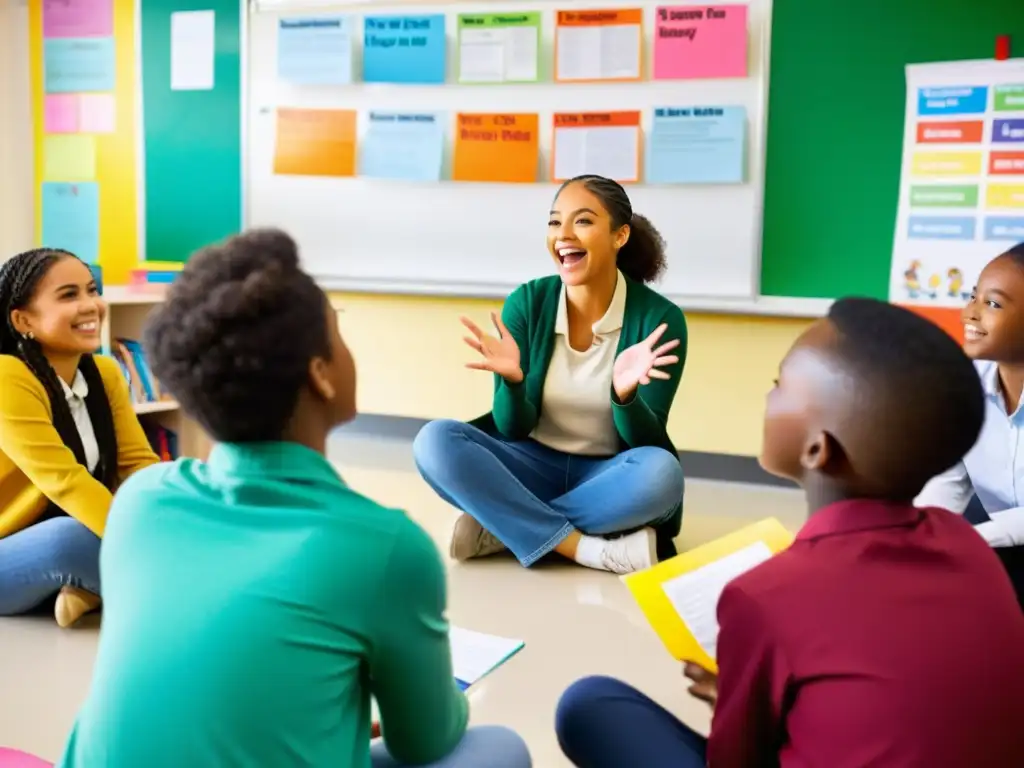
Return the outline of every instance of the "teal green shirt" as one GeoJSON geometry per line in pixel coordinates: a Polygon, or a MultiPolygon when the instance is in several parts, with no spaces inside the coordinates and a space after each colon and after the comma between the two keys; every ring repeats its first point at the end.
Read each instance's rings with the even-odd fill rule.
{"type": "Polygon", "coordinates": [[[207,463],[191,460],[154,466],[135,474],[114,497],[101,555],[104,604],[103,623],[91,691],[79,715],[60,764],[69,768],[249,768],[369,766],[370,698],[376,697],[388,751],[402,764],[433,763],[455,749],[467,726],[467,703],[454,681],[448,635],[445,573],[436,548],[427,534],[400,511],[386,509],[348,488],[324,457],[295,443],[217,446],[207,463]]]}
{"type": "MultiPolygon", "coordinates": [[[[559,276],[550,276],[521,285],[507,298],[502,311],[502,320],[519,346],[524,381],[513,385],[496,375],[492,413],[472,422],[475,426],[510,440],[526,440],[537,425],[549,366],[556,338],[555,327],[562,286],[559,276]]],[[[687,352],[687,326],[680,307],[651,288],[623,276],[627,283],[626,303],[617,354],[644,340],[662,324],[668,325],[661,342],[679,339],[678,363],[661,369],[670,374],[670,379],[652,379],[650,384],[640,387],[633,399],[626,403],[619,403],[610,387],[609,391],[614,423],[619,436],[620,450],[652,446],[677,454],[667,430],[668,415],[681,380],[687,352]]],[[[659,559],[665,559],[675,554],[674,539],[681,531],[682,506],[656,529],[659,559]]]]}

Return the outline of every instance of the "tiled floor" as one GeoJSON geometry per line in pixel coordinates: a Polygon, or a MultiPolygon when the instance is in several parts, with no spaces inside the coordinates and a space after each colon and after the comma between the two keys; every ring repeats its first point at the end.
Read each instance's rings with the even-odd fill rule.
{"type": "MultiPolygon", "coordinates": [[[[474,723],[503,723],[516,729],[528,740],[537,768],[555,768],[567,765],[557,747],[552,728],[554,708],[560,692],[576,678],[598,672],[628,679],[696,728],[707,729],[709,718],[705,706],[688,698],[679,666],[668,656],[617,578],[566,564],[524,570],[511,559],[497,558],[450,568],[450,615],[452,622],[471,629],[525,639],[525,650],[477,687],[471,694],[474,723]]],[[[0,745],[15,746],[51,759],[58,757],[71,722],[89,684],[98,634],[96,626],[61,632],[50,618],[0,619],[0,745]]],[[[408,443],[346,437],[333,444],[331,453],[350,485],[383,503],[405,509],[433,535],[444,552],[455,513],[432,494],[413,471],[408,443]]],[[[687,485],[686,512],[681,543],[685,548],[706,541],[756,519],[774,515],[792,529],[800,525],[804,516],[801,497],[794,491],[691,481],[687,485]]]]}

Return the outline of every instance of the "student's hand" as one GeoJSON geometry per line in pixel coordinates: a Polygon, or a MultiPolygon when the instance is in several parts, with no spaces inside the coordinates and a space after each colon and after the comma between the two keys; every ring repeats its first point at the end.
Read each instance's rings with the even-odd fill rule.
{"type": "Polygon", "coordinates": [[[628,403],[633,397],[639,385],[648,385],[652,379],[669,379],[670,375],[658,368],[680,362],[678,356],[666,354],[680,345],[679,339],[657,344],[667,329],[667,324],[662,324],[646,339],[624,350],[615,361],[613,372],[613,389],[620,403],[628,403]]]}
{"type": "Polygon", "coordinates": [[[520,364],[520,349],[497,313],[491,312],[491,319],[499,335],[496,337],[486,333],[468,318],[461,318],[462,324],[472,333],[472,337],[464,337],[465,343],[481,355],[482,360],[466,364],[468,368],[492,372],[502,377],[507,381],[514,384],[522,382],[524,377],[520,364]]]}
{"type": "Polygon", "coordinates": [[[686,662],[684,669],[684,675],[694,683],[688,687],[688,691],[692,696],[709,704],[713,709],[716,704],[718,696],[718,676],[693,662],[686,662]]]}

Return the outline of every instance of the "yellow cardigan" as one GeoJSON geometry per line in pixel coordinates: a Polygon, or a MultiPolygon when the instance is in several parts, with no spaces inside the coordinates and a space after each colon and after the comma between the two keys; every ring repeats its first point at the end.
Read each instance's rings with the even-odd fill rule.
{"type": "MultiPolygon", "coordinates": [[[[73,451],[64,444],[54,425],[50,400],[41,382],[20,359],[10,355],[0,355],[0,539],[23,529],[39,519],[50,501],[102,537],[113,494],[76,460],[73,451]]],[[[116,361],[98,354],[95,359],[111,408],[118,447],[118,475],[121,482],[136,471],[159,461],[148,441],[133,409],[126,381],[116,361]]]]}

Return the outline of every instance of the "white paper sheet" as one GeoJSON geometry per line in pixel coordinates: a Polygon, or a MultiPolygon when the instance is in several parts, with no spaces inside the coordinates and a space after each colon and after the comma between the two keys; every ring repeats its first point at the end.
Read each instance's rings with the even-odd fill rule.
{"type": "Polygon", "coordinates": [[[554,138],[554,175],[556,179],[568,179],[585,174],[596,174],[622,182],[638,181],[638,166],[640,131],[638,126],[616,126],[612,127],[588,128],[572,127],[555,129],[554,138]]]}
{"type": "Polygon", "coordinates": [[[537,52],[538,38],[537,28],[533,26],[462,30],[460,40],[459,81],[465,83],[478,83],[514,81],[535,81],[537,77],[537,52]]]}
{"type": "Polygon", "coordinates": [[[212,90],[214,86],[215,22],[215,11],[199,11],[177,12],[171,14],[171,90],[212,90]]]}
{"type": "Polygon", "coordinates": [[[638,78],[640,74],[640,51],[641,41],[640,26],[636,24],[602,26],[559,26],[557,30],[557,80],[590,80],[638,78]]]}
{"type": "Polygon", "coordinates": [[[472,685],[494,670],[522,648],[524,644],[519,640],[485,634],[452,626],[450,630],[454,677],[465,687],[472,685]]]}
{"type": "Polygon", "coordinates": [[[764,542],[756,542],[707,565],[662,583],[663,590],[679,616],[708,656],[717,660],[717,640],[719,629],[716,612],[719,599],[724,589],[732,580],[772,557],[772,552],[764,542]]]}

